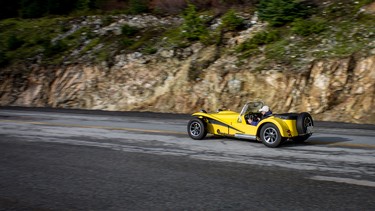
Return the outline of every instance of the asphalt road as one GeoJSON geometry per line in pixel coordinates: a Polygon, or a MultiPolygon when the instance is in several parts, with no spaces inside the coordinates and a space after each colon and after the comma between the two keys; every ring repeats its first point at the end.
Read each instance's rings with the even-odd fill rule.
{"type": "Polygon", "coordinates": [[[2,107],[0,114],[0,210],[375,210],[375,126],[322,122],[317,122],[316,132],[304,145],[288,142],[278,149],[268,148],[259,142],[214,137],[210,136],[201,141],[191,140],[186,133],[186,126],[189,116],[182,115],[129,112],[112,112],[23,108],[6,108],[2,107]]]}

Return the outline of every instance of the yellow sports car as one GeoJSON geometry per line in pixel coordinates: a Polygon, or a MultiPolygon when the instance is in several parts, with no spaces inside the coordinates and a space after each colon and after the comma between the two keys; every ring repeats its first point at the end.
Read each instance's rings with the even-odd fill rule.
{"type": "Polygon", "coordinates": [[[285,141],[289,139],[299,142],[302,142],[306,140],[312,135],[314,123],[310,114],[306,112],[298,113],[292,113],[274,114],[264,118],[264,113],[260,113],[264,108],[269,109],[263,102],[259,101],[252,102],[246,103],[240,113],[229,111],[225,111],[219,110],[215,113],[208,113],[203,110],[199,112],[192,114],[193,118],[189,121],[187,128],[187,132],[192,139],[199,140],[203,139],[208,133],[215,135],[262,141],[260,142],[269,147],[277,147],[285,141]]]}

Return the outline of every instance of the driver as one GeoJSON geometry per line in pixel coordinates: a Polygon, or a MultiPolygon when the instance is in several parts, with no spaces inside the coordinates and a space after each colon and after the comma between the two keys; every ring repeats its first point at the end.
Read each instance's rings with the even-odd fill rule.
{"type": "Polygon", "coordinates": [[[272,111],[270,110],[269,106],[264,105],[259,111],[260,113],[261,111],[262,116],[261,118],[253,119],[251,119],[251,118],[247,120],[250,125],[257,126],[258,123],[263,119],[267,118],[272,115],[272,111]]]}

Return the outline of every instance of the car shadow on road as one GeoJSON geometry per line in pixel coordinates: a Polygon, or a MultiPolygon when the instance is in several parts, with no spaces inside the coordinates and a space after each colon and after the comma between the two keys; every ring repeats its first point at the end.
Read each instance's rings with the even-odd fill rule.
{"type": "MultiPolygon", "coordinates": [[[[352,141],[349,139],[337,136],[313,136],[304,142],[297,142],[292,140],[288,140],[277,147],[279,147],[283,148],[284,147],[293,147],[308,146],[319,145],[317,146],[330,145],[339,145],[339,143],[342,143],[352,141]]],[[[243,139],[230,137],[226,137],[213,135],[208,135],[205,139],[205,140],[210,141],[214,140],[215,141],[230,141],[228,140],[234,141],[245,142],[262,144],[260,141],[254,140],[243,139]]]]}
{"type": "Polygon", "coordinates": [[[290,140],[287,141],[280,146],[285,147],[303,146],[320,145],[334,145],[338,143],[348,142],[351,140],[349,139],[337,136],[323,136],[313,137],[315,136],[311,137],[307,140],[304,142],[300,143],[290,140]]]}

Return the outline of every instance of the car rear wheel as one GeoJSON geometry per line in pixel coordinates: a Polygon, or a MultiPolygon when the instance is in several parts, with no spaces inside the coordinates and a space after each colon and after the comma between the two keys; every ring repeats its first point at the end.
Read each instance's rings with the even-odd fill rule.
{"type": "Polygon", "coordinates": [[[311,131],[314,125],[313,119],[312,118],[310,114],[306,112],[303,112],[298,115],[296,124],[298,133],[301,135],[304,134],[310,134],[313,132],[311,131]]]}
{"type": "Polygon", "coordinates": [[[198,119],[193,119],[189,121],[187,128],[187,131],[189,135],[192,139],[199,140],[203,139],[207,134],[207,131],[205,123],[200,119],[196,118],[198,119]]]}
{"type": "Polygon", "coordinates": [[[260,133],[260,137],[262,141],[262,143],[268,147],[272,147],[273,148],[278,146],[283,142],[283,138],[282,138],[280,133],[278,129],[275,125],[271,123],[266,123],[262,128],[260,133]]]}

